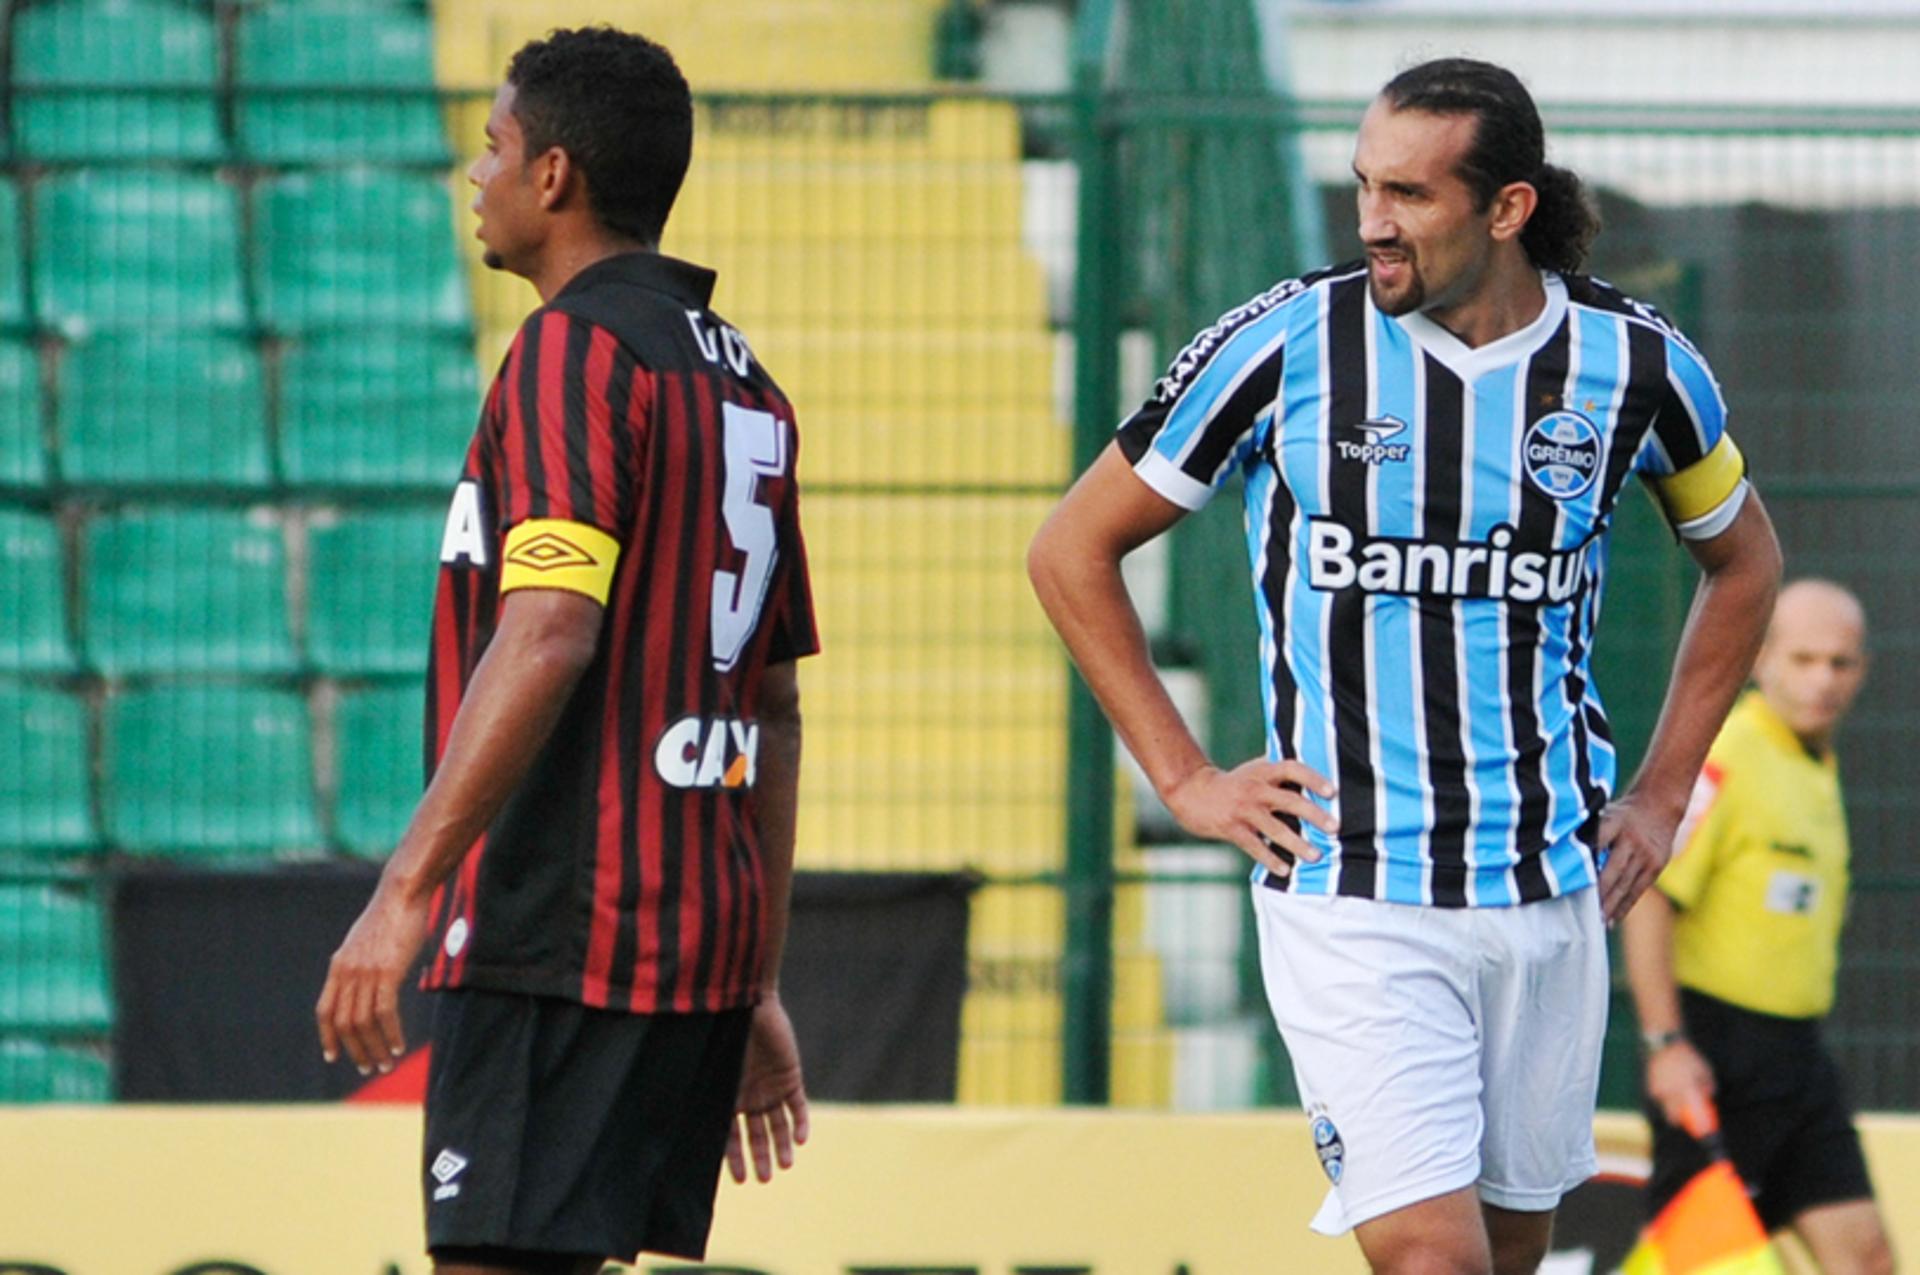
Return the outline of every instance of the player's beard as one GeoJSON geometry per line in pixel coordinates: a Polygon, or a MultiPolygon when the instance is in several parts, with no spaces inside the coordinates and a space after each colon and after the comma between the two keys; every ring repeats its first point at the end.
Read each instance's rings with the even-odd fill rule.
{"type": "Polygon", "coordinates": [[[483,253],[482,261],[485,266],[492,270],[498,271],[506,269],[504,259],[500,253],[488,247],[483,253]]]}
{"type": "Polygon", "coordinates": [[[1399,290],[1391,294],[1384,290],[1376,278],[1373,262],[1369,260],[1368,281],[1369,292],[1375,308],[1384,314],[1396,317],[1417,311],[1422,307],[1426,299],[1424,281],[1409,257],[1405,264],[1405,282],[1399,290]]]}

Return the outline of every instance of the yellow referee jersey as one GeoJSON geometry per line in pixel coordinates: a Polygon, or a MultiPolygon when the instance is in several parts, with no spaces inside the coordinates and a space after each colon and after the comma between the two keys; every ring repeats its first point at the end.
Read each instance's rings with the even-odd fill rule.
{"type": "Polygon", "coordinates": [[[1849,884],[1849,842],[1836,763],[1832,755],[1812,756],[1757,691],[1749,691],[1735,706],[1712,749],[1679,832],[1676,855],[1659,880],[1659,888],[1679,907],[1673,940],[1677,983],[1752,1011],[1790,1018],[1825,1016],[1833,1002],[1838,946],[1849,884]]]}

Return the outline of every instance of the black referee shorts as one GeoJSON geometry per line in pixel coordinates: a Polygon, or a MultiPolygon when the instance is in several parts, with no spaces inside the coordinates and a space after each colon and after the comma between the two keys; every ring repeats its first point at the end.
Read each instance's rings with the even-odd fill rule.
{"type": "Polygon", "coordinates": [[[643,1251],[699,1260],[704,1254],[752,1012],[640,1015],[596,1009],[552,998],[462,988],[436,994],[423,1169],[429,1250],[448,1259],[477,1252],[632,1260],[643,1251]]]}
{"type": "MultiPolygon", "coordinates": [[[[1799,1214],[1820,1205],[1872,1198],[1872,1187],[1841,1074],[1820,1037],[1817,1021],[1784,1019],[1749,1011],[1682,987],[1682,1014],[1690,1040],[1712,1067],[1725,1145],[1767,1229],[1787,1228],[1799,1214]]],[[[1648,1118],[1653,1130],[1653,1167],[1648,1186],[1650,1211],[1661,1209],[1708,1161],[1696,1142],[1649,1104],[1648,1118]]]]}

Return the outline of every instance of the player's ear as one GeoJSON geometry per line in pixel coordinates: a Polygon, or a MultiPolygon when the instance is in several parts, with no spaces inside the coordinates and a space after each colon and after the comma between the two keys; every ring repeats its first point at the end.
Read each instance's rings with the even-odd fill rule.
{"type": "Polygon", "coordinates": [[[1503,241],[1518,238],[1539,203],[1539,193],[1531,183],[1515,182],[1502,187],[1492,198],[1490,232],[1495,240],[1503,241]]]}
{"type": "Polygon", "coordinates": [[[542,208],[548,211],[558,211],[572,195],[571,188],[580,176],[571,161],[571,157],[562,147],[554,146],[548,148],[535,162],[535,183],[542,208]]]}

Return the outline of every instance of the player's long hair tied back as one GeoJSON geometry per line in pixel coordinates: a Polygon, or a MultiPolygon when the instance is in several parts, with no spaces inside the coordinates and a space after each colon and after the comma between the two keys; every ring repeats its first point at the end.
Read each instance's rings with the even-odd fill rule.
{"type": "Polygon", "coordinates": [[[1442,115],[1471,114],[1477,119],[1475,139],[1460,168],[1484,210],[1499,189],[1513,182],[1527,182],[1538,192],[1537,206],[1522,232],[1521,243],[1534,265],[1562,273],[1579,272],[1600,226],[1599,216],[1576,173],[1546,162],[1544,128],[1533,99],[1519,79],[1507,69],[1474,59],[1450,58],[1426,62],[1403,71],[1387,84],[1381,94],[1396,110],[1414,109],[1442,115]]]}

